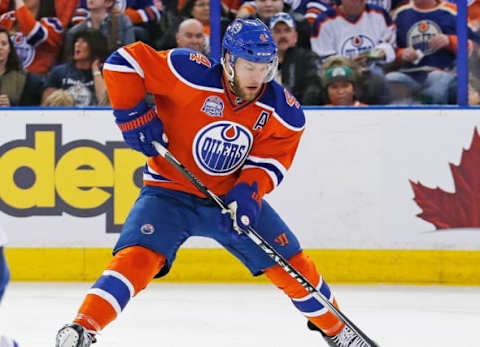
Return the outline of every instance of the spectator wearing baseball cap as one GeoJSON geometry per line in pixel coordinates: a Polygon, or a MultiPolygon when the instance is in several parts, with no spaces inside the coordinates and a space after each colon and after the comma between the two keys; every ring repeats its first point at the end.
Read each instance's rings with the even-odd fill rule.
{"type": "Polygon", "coordinates": [[[284,23],[291,28],[295,29],[296,27],[295,21],[291,14],[284,12],[280,12],[271,17],[270,22],[270,29],[272,29],[277,23],[282,22],[284,23]]]}
{"type": "Polygon", "coordinates": [[[311,49],[310,39],[311,31],[311,24],[302,13],[291,11],[291,7],[286,0],[255,0],[251,1],[245,1],[243,5],[240,8],[236,18],[255,19],[259,19],[269,27],[273,17],[281,13],[288,13],[294,20],[298,34],[298,39],[297,46],[299,46],[307,49],[311,49]],[[243,11],[244,5],[249,7],[249,11],[243,11]]]}
{"type": "Polygon", "coordinates": [[[327,92],[327,106],[363,106],[365,105],[358,100],[356,96],[357,74],[353,64],[350,64],[346,58],[334,56],[326,60],[322,68],[323,71],[322,80],[327,92]]]}
{"type": "Polygon", "coordinates": [[[271,17],[269,26],[278,49],[278,53],[279,63],[277,73],[275,77],[276,81],[280,83],[293,93],[302,104],[310,105],[319,103],[321,92],[321,80],[318,71],[320,71],[320,59],[314,52],[297,46],[298,35],[294,18],[288,13],[284,12],[280,12],[271,17]]]}

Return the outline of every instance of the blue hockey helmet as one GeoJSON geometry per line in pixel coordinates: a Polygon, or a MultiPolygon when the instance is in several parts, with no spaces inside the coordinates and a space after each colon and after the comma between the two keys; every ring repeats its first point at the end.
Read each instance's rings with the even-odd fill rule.
{"type": "Polygon", "coordinates": [[[269,63],[273,62],[277,54],[277,48],[271,32],[263,22],[258,19],[235,19],[227,28],[223,38],[222,49],[223,53],[228,52],[233,56],[237,58],[240,57],[253,62],[264,63],[269,63]]]}
{"type": "Polygon", "coordinates": [[[272,64],[271,71],[268,76],[267,81],[272,79],[278,63],[277,48],[271,32],[265,24],[258,19],[236,19],[228,26],[224,35],[222,45],[222,64],[225,68],[225,54],[227,51],[230,55],[229,64],[232,71],[232,75],[228,77],[233,80],[233,68],[236,59],[240,57],[251,62],[272,64]]]}

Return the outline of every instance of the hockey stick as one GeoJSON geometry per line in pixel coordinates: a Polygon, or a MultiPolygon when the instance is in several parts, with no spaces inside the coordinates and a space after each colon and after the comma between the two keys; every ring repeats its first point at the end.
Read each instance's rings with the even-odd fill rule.
{"type": "MultiPolygon", "coordinates": [[[[234,226],[235,230],[240,233],[244,233],[272,259],[286,271],[289,275],[303,286],[316,300],[322,304],[340,320],[361,338],[365,344],[364,347],[378,347],[378,345],[374,342],[361,330],[352,322],[324,296],[297,270],[280,254],[266,241],[251,227],[244,230],[234,226]]],[[[171,164],[197,188],[201,192],[219,206],[223,210],[230,211],[229,207],[217,195],[211,191],[196,177],[163,146],[154,140],[152,143],[159,154],[171,164]]]]}

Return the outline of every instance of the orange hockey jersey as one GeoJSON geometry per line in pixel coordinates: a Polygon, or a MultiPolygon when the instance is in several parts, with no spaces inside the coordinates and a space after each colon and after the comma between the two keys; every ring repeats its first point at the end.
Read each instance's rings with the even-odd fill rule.
{"type": "MultiPolygon", "coordinates": [[[[113,109],[128,109],[138,105],[148,91],[154,95],[157,111],[169,141],[169,151],[216,194],[221,195],[226,193],[239,181],[250,183],[256,181],[259,186],[259,194],[263,195],[276,187],[282,180],[294,157],[305,123],[304,114],[297,100],[276,82],[266,83],[257,99],[243,103],[231,92],[220,64],[214,64],[206,57],[195,51],[184,49],[177,49],[166,51],[156,51],[141,42],[119,49],[108,58],[104,66],[104,77],[113,109]]],[[[154,185],[202,196],[193,185],[160,156],[149,159],[144,171],[144,184],[154,185]]]]}
{"type": "Polygon", "coordinates": [[[7,12],[0,16],[0,25],[8,30],[11,34],[12,40],[18,55],[25,69],[33,73],[42,74],[46,74],[51,66],[55,64],[62,42],[63,26],[57,17],[51,17],[41,18],[38,22],[26,6],[23,6],[14,11],[7,12]]]}

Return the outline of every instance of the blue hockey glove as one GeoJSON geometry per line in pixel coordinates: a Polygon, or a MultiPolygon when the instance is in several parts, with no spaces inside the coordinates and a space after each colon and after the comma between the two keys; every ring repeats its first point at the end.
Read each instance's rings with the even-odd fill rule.
{"type": "Polygon", "coordinates": [[[237,184],[228,192],[224,198],[225,203],[229,207],[230,211],[222,211],[222,213],[230,213],[230,216],[233,221],[234,229],[238,232],[238,227],[245,230],[248,226],[255,227],[257,222],[259,211],[260,213],[260,202],[258,198],[258,186],[256,181],[251,186],[244,182],[237,184]]]}
{"type": "Polygon", "coordinates": [[[133,149],[143,153],[147,156],[155,156],[159,154],[152,145],[152,141],[157,141],[166,147],[168,142],[167,138],[163,131],[163,124],[159,118],[154,108],[149,108],[143,99],[138,105],[130,109],[115,109],[113,112],[116,118],[116,122],[122,133],[125,142],[133,149]]]}

